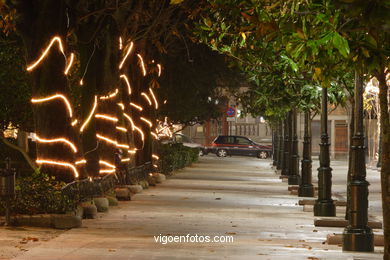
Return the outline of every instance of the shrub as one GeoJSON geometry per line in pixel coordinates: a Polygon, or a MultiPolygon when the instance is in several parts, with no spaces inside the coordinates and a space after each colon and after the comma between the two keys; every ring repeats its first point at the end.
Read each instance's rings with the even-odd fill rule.
{"type": "Polygon", "coordinates": [[[192,148],[184,146],[180,143],[173,144],[159,144],[158,150],[160,155],[161,165],[161,169],[162,173],[169,175],[172,171],[183,168],[190,165],[198,160],[199,152],[199,148],[192,148]]]}
{"type": "MultiPolygon", "coordinates": [[[[63,187],[64,183],[57,181],[55,177],[51,177],[44,173],[37,171],[26,177],[21,177],[16,179],[15,189],[16,195],[15,199],[11,203],[11,209],[13,213],[24,214],[33,214],[56,213],[64,213],[68,211],[74,210],[76,206],[76,202],[62,195],[61,191],[61,187],[63,187]]],[[[0,200],[0,214],[4,214],[5,208],[5,202],[0,200]]]]}

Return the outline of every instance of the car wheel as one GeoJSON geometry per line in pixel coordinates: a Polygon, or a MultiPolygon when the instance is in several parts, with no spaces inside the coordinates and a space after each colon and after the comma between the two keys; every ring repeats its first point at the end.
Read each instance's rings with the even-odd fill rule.
{"type": "Polygon", "coordinates": [[[218,150],[216,154],[217,154],[218,157],[226,157],[227,155],[227,150],[223,149],[219,149],[221,150],[218,150]]]}
{"type": "Polygon", "coordinates": [[[269,158],[268,157],[268,153],[264,151],[260,151],[258,154],[258,158],[263,159],[269,158]]]}

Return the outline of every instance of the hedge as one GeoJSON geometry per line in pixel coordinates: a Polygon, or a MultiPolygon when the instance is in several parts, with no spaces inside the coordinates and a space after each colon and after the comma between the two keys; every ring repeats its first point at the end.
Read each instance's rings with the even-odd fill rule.
{"type": "Polygon", "coordinates": [[[190,165],[198,160],[199,156],[199,148],[192,148],[184,146],[180,143],[173,144],[160,144],[158,147],[158,152],[160,156],[160,165],[162,174],[170,175],[174,171],[185,167],[190,165]]]}

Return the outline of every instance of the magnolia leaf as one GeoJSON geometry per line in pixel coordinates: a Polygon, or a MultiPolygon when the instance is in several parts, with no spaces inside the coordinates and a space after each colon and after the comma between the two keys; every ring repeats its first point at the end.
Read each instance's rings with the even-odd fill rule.
{"type": "Polygon", "coordinates": [[[348,43],[349,42],[338,33],[336,31],[334,34],[333,32],[332,43],[333,45],[339,52],[343,57],[347,58],[349,54],[350,50],[348,43]]]}

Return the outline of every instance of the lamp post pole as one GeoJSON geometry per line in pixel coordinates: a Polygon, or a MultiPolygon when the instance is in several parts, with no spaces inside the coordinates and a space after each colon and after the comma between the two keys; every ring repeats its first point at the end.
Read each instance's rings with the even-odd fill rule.
{"type": "Polygon", "coordinates": [[[281,170],[283,165],[284,150],[283,135],[283,120],[280,120],[278,131],[278,147],[279,147],[278,151],[278,155],[277,170],[281,170]]]}
{"type": "Polygon", "coordinates": [[[332,198],[331,190],[332,184],[332,169],[330,166],[330,162],[329,145],[330,147],[327,125],[328,118],[327,111],[328,100],[327,95],[327,88],[322,86],[322,96],[321,103],[322,101],[321,122],[321,132],[320,155],[320,166],[318,169],[318,198],[315,202],[314,207],[314,216],[336,216],[336,211],[334,202],[332,198]]]}
{"type": "Polygon", "coordinates": [[[299,161],[298,146],[297,125],[297,111],[294,107],[291,112],[291,142],[291,161],[290,174],[288,180],[288,184],[291,185],[298,185],[299,183],[299,161]]]}
{"type": "Polygon", "coordinates": [[[311,133],[310,112],[306,111],[304,115],[304,135],[303,150],[303,154],[301,164],[302,169],[301,178],[301,182],[298,191],[298,197],[314,197],[314,188],[312,182],[312,162],[311,158],[312,154],[311,133]]]}
{"type": "Polygon", "coordinates": [[[350,180],[348,184],[348,188],[350,193],[350,205],[348,211],[348,226],[344,229],[343,236],[343,251],[359,251],[370,252],[374,251],[374,236],[372,230],[368,225],[368,188],[369,184],[366,180],[365,149],[364,142],[363,111],[363,80],[359,72],[355,71],[355,91],[354,95],[355,103],[354,133],[351,146],[352,154],[350,180]]]}
{"type": "Polygon", "coordinates": [[[289,172],[290,166],[289,168],[290,160],[290,139],[289,132],[290,126],[289,128],[290,122],[290,112],[288,112],[284,123],[284,141],[283,160],[282,172],[281,175],[283,176],[287,176],[290,174],[289,172]]]}

